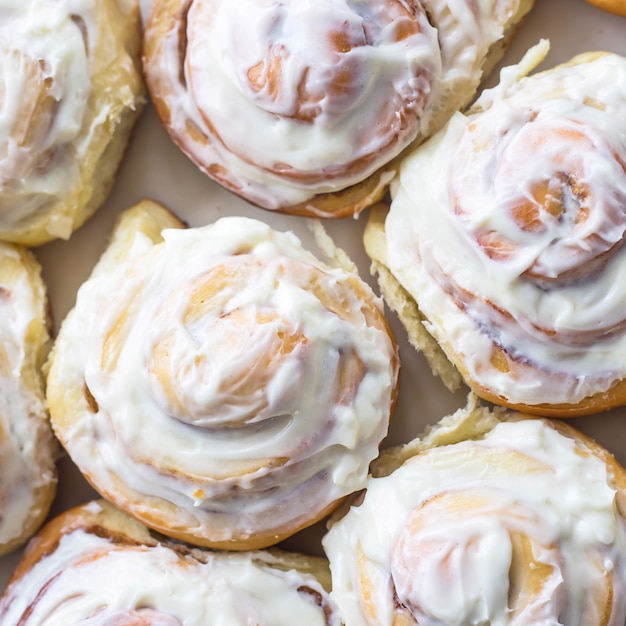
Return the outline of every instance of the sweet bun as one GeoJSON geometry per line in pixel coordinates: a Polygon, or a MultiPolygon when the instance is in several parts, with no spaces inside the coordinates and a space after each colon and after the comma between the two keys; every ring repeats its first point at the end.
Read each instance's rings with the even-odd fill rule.
{"type": "Polygon", "coordinates": [[[0,555],[6,554],[24,544],[43,522],[56,492],[56,461],[57,447],[50,427],[45,399],[42,367],[49,345],[47,298],[38,263],[32,254],[21,246],[0,242],[0,504],[0,555]]]}
{"type": "Polygon", "coordinates": [[[2,123],[0,130],[0,239],[27,245],[38,245],[57,238],[68,238],[105,200],[125,150],[133,126],[145,100],[140,64],[141,27],[137,1],[130,0],[85,0],[62,2],[10,0],[3,2],[0,30],[0,99],[2,105],[2,123]]]}
{"type": "Polygon", "coordinates": [[[382,453],[362,500],[333,521],[322,542],[331,566],[333,597],[339,607],[346,626],[488,624],[542,624],[595,625],[622,624],[626,618],[626,470],[601,446],[565,423],[500,409],[491,410],[481,406],[472,397],[467,407],[446,418],[420,438],[382,453]]]}
{"type": "Polygon", "coordinates": [[[144,40],[144,69],[149,90],[161,120],[177,146],[207,175],[246,200],[265,209],[316,217],[341,217],[357,214],[383,195],[399,154],[410,144],[432,134],[456,110],[471,102],[484,71],[500,58],[513,32],[532,6],[532,0],[410,0],[364,0],[360,2],[304,0],[260,2],[249,0],[154,0],[148,20],[144,40]]]}
{"type": "Polygon", "coordinates": [[[76,305],[62,324],[50,361],[48,396],[54,430],[78,467],[100,493],[128,513],[160,532],[199,545],[232,549],[264,548],[321,519],[348,494],[361,488],[388,427],[397,392],[398,362],[397,347],[382,311],[382,303],[352,268],[330,267],[305,250],[297,238],[249,218],[228,217],[204,227],[185,229],[165,208],[147,201],[121,215],[109,246],[86,283],[79,290],[76,305]]]}
{"type": "Polygon", "coordinates": [[[151,533],[147,528],[118,511],[105,501],[93,501],[65,512],[47,524],[29,545],[0,600],[0,618],[3,625],[65,624],[173,626],[177,625],[200,626],[222,623],[231,625],[270,624],[277,626],[293,624],[294,614],[305,624],[313,626],[340,626],[337,609],[328,594],[329,574],[326,559],[277,550],[234,553],[209,552],[168,541],[151,533]]]}
{"type": "Polygon", "coordinates": [[[457,113],[442,131],[407,157],[393,186],[391,206],[373,211],[365,235],[365,246],[379,273],[381,287],[391,307],[399,311],[414,344],[422,350],[452,388],[461,378],[483,399],[527,412],[562,417],[594,413],[626,403],[626,367],[623,356],[626,345],[626,301],[620,288],[626,268],[625,222],[626,188],[626,60],[618,55],[599,52],[582,54],[554,68],[527,77],[528,70],[544,57],[547,46],[544,42],[530,51],[521,65],[505,69],[500,86],[485,92],[467,114],[457,113]]]}

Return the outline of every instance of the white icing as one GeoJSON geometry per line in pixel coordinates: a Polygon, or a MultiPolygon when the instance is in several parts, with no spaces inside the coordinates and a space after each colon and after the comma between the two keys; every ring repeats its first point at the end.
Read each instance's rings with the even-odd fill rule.
{"type": "Polygon", "coordinates": [[[52,438],[43,392],[43,383],[39,373],[32,370],[38,357],[34,352],[44,347],[33,343],[28,346],[26,337],[33,334],[32,328],[44,322],[44,297],[41,284],[31,280],[24,268],[14,271],[24,263],[20,255],[12,246],[1,244],[0,249],[0,266],[11,264],[11,273],[5,271],[5,278],[0,277],[0,335],[2,342],[0,373],[0,501],[2,506],[0,518],[0,545],[4,546],[22,535],[25,525],[31,516],[38,514],[39,503],[36,496],[36,490],[43,488],[55,480],[52,438]]]}
{"type": "Polygon", "coordinates": [[[305,624],[313,626],[339,626],[338,614],[327,593],[313,576],[288,568],[283,569],[274,557],[261,553],[223,553],[207,554],[207,562],[201,562],[190,556],[183,556],[164,545],[149,546],[115,545],[108,540],[77,529],[62,538],[55,550],[36,563],[24,578],[10,589],[4,603],[3,623],[57,626],[80,623],[101,626],[114,623],[131,612],[148,613],[152,625],[159,626],[178,625],[199,626],[214,625],[233,626],[255,624],[262,626],[277,626],[293,624],[294,615],[305,624]],[[318,594],[324,606],[317,603],[311,594],[318,594]],[[300,591],[303,586],[311,592],[300,591]],[[329,611],[327,620],[323,609],[329,611]],[[24,615],[30,606],[32,611],[24,615]]]}
{"type": "MultiPolygon", "coordinates": [[[[134,95],[121,92],[107,102],[99,101],[97,115],[91,110],[96,101],[93,95],[92,80],[99,55],[110,55],[109,63],[122,66],[121,60],[113,58],[113,34],[100,22],[109,9],[93,0],[70,0],[22,2],[18,0],[0,0],[0,229],[8,232],[49,209],[52,204],[71,197],[82,187],[82,164],[94,135],[99,133],[105,124],[114,125],[119,115],[120,104],[123,100],[126,106],[134,106],[134,95]]],[[[72,230],[72,219],[67,206],[50,216],[48,230],[53,236],[68,237],[72,230]]]]}
{"type": "Polygon", "coordinates": [[[175,527],[188,527],[196,536],[224,539],[297,525],[341,497],[362,487],[388,425],[391,393],[397,376],[394,346],[386,331],[365,321],[381,303],[356,275],[322,266],[291,234],[279,233],[255,220],[227,217],[206,228],[164,231],[165,242],[108,272],[96,273],[79,291],[77,305],[64,324],[56,348],[62,359],[62,378],[80,389],[86,383],[98,406],[98,411],[61,435],[73,459],[98,488],[140,508],[152,498],[175,505],[175,527]],[[185,320],[194,288],[223,279],[213,273],[215,268],[230,267],[231,276],[185,320]],[[119,354],[108,351],[107,340],[112,332],[121,342],[119,354]],[[341,308],[326,310],[323,296],[341,308]],[[344,373],[348,384],[337,386],[344,373]],[[352,290],[353,279],[363,292],[352,290]]]}
{"type": "MultiPolygon", "coordinates": [[[[296,204],[321,193],[332,192],[361,181],[397,155],[414,140],[434,131],[433,122],[443,109],[460,107],[459,97],[468,99],[481,77],[481,67],[490,46],[502,36],[503,26],[518,9],[519,2],[453,0],[416,3],[333,0],[301,0],[285,2],[243,0],[239,2],[194,0],[186,15],[186,41],[181,42],[179,28],[171,28],[160,42],[156,58],[147,58],[147,72],[157,96],[167,102],[169,130],[186,153],[200,166],[250,200],[270,210],[296,204]],[[184,49],[184,84],[178,80],[181,45],[184,49]],[[189,121],[210,140],[197,140],[189,131],[189,121]]],[[[162,9],[155,3],[155,13],[162,9]]]]}
{"type": "Polygon", "coordinates": [[[476,112],[468,115],[456,114],[445,129],[406,160],[394,189],[394,197],[386,225],[390,269],[418,302],[429,321],[429,329],[466,366],[469,377],[514,403],[575,403],[592,394],[606,390],[626,375],[622,354],[626,348],[626,334],[621,326],[626,297],[616,286],[626,279],[625,249],[621,244],[625,232],[626,176],[626,124],[622,115],[626,100],[626,62],[615,56],[602,56],[596,60],[509,82],[482,97],[476,112]],[[572,191],[565,186],[562,214],[556,218],[543,209],[535,229],[522,230],[515,221],[514,209],[522,199],[531,203],[536,185],[551,179],[551,193],[560,196],[554,172],[572,173],[581,187],[572,191]],[[529,365],[510,377],[489,364],[492,340],[529,365]],[[508,251],[493,259],[478,245],[478,238],[493,231],[508,251]],[[465,313],[454,301],[466,299],[465,313]],[[582,203],[589,215],[576,213],[582,203]],[[496,314],[496,310],[506,311],[511,318],[496,314]],[[468,300],[463,293],[477,294],[468,300]]]}
{"type": "Polygon", "coordinates": [[[483,439],[432,449],[411,458],[389,476],[370,480],[363,503],[350,509],[345,517],[333,524],[322,542],[331,564],[334,597],[348,626],[392,624],[395,601],[393,592],[419,625],[444,624],[448,625],[563,624],[570,626],[601,623],[596,611],[603,611],[602,601],[591,599],[606,575],[614,590],[608,602],[610,620],[602,623],[622,624],[626,616],[626,526],[618,512],[606,465],[598,458],[581,452],[580,446],[539,419],[500,423],[483,439]],[[520,612],[509,604],[513,587],[510,569],[515,559],[515,536],[528,536],[536,569],[545,568],[545,579],[520,612]],[[371,621],[366,617],[361,576],[369,581],[371,621]],[[359,562],[364,572],[359,576],[359,562]]]}

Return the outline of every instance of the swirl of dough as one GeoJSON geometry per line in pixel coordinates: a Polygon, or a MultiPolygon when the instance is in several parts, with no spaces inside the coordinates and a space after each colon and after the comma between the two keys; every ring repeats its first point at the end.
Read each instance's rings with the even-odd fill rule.
{"type": "Polygon", "coordinates": [[[146,528],[122,514],[104,501],[93,501],[64,513],[44,527],[19,563],[0,601],[0,617],[6,626],[21,626],[82,624],[96,626],[201,626],[208,624],[284,626],[293,624],[294,614],[305,624],[313,626],[341,626],[338,611],[328,592],[328,568],[326,559],[277,550],[230,553],[204,551],[156,539],[146,528]]]}
{"type": "MultiPolygon", "coordinates": [[[[600,446],[569,427],[520,414],[499,414],[495,424],[493,415],[488,415],[489,430],[478,438],[423,446],[405,455],[394,470],[370,480],[364,500],[332,525],[323,542],[330,561],[334,594],[347,626],[521,624],[618,625],[626,619],[626,521],[623,516],[626,471],[600,446]]],[[[465,414],[462,419],[478,421],[476,415],[465,414]]]]}
{"type": "Polygon", "coordinates": [[[431,132],[438,121],[466,102],[477,85],[489,48],[528,8],[528,2],[472,2],[453,0],[431,7],[431,2],[320,0],[242,0],[236,3],[223,0],[157,0],[152,7],[145,34],[145,69],[148,85],[159,115],[174,141],[202,170],[230,190],[264,208],[299,214],[339,217],[358,212],[380,196],[390,177],[379,172],[415,139],[431,132]]]}
{"type": "MultiPolygon", "coordinates": [[[[326,266],[304,250],[295,236],[277,232],[254,220],[232,217],[203,228],[165,230],[163,241],[126,260],[115,244],[88,282],[81,288],[75,309],[62,325],[51,362],[48,390],[53,424],[61,440],[80,469],[104,496],[159,531],[202,545],[237,548],[268,546],[321,518],[346,495],[361,488],[387,429],[395,398],[398,366],[397,349],[377,298],[356,273],[326,266]],[[116,254],[116,264],[106,260],[116,254]]],[[[114,239],[140,237],[127,225],[138,210],[134,210],[118,226],[114,239]]]]}
{"type": "Polygon", "coordinates": [[[416,151],[405,163],[385,225],[389,269],[412,296],[429,322],[429,330],[473,390],[486,399],[527,411],[553,415],[585,414],[623,404],[626,398],[626,371],[622,358],[626,337],[624,294],[615,289],[625,271],[626,195],[626,126],[622,112],[626,103],[626,61],[617,55],[589,53],[550,70],[513,81],[505,80],[500,87],[488,92],[467,115],[457,114],[436,138],[416,151]]]}
{"type": "Polygon", "coordinates": [[[56,491],[55,444],[44,395],[44,382],[41,370],[49,345],[46,289],[40,275],[40,267],[32,254],[17,245],[2,243],[0,249],[0,498],[2,506],[0,514],[0,554],[5,554],[26,542],[44,520],[56,491]]]}
{"type": "Polygon", "coordinates": [[[37,245],[59,237],[66,238],[96,210],[107,194],[142,102],[143,88],[139,65],[140,25],[138,7],[132,0],[92,0],[48,2],[40,0],[26,3],[15,0],[1,0],[0,12],[0,239],[28,245],[37,245]]]}

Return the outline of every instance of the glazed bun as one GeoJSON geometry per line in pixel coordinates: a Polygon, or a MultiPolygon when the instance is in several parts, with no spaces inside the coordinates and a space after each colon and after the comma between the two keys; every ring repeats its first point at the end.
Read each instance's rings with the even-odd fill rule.
{"type": "Polygon", "coordinates": [[[387,429],[397,393],[398,352],[379,300],[354,269],[327,265],[305,250],[294,234],[278,232],[256,219],[227,217],[207,226],[185,229],[166,209],[147,201],[121,215],[108,249],[78,294],[76,305],[62,324],[50,362],[48,396],[54,429],[79,469],[103,496],[159,532],[200,545],[232,549],[248,549],[269,546],[322,518],[347,495],[361,488],[387,429]]]}
{"type": "Polygon", "coordinates": [[[246,200],[265,209],[316,217],[342,217],[356,214],[383,196],[398,157],[407,146],[435,132],[454,111],[470,103],[484,73],[501,56],[514,31],[533,3],[529,0],[412,0],[408,2],[397,0],[323,0],[256,1],[248,0],[154,0],[145,31],[144,64],[147,83],[161,121],[177,145],[207,175],[246,200]]]}
{"type": "Polygon", "coordinates": [[[467,407],[446,418],[420,438],[382,454],[367,487],[364,498],[332,523],[323,543],[331,565],[333,596],[339,607],[346,626],[488,624],[534,624],[603,625],[623,623],[626,618],[626,472],[605,449],[567,424],[500,409],[493,411],[477,404],[474,396],[467,407]]]}
{"type": "Polygon", "coordinates": [[[566,64],[532,75],[524,76],[546,54],[546,43],[535,47],[520,65],[504,70],[501,85],[484,93],[467,114],[457,113],[442,131],[407,157],[393,186],[391,208],[373,211],[364,242],[376,266],[385,298],[400,314],[415,345],[422,349],[451,387],[461,379],[483,399],[527,412],[562,417],[595,413],[626,403],[626,370],[623,355],[626,343],[626,304],[622,290],[616,289],[626,268],[625,220],[626,188],[626,60],[618,55],[599,52],[581,54],[566,64]]]}
{"type": "Polygon", "coordinates": [[[104,201],[110,189],[130,136],[131,130],[144,102],[144,91],[140,65],[141,26],[137,1],[128,0],[32,1],[3,0],[0,10],[0,97],[2,117],[0,128],[0,239],[31,246],[59,238],[67,239],[104,201]]]}
{"type": "Polygon", "coordinates": [[[13,575],[0,601],[0,618],[4,625],[65,624],[174,626],[178,625],[201,626],[212,623],[227,623],[233,626],[264,623],[278,626],[292,624],[294,614],[311,626],[340,626],[337,608],[328,596],[329,574],[327,560],[284,551],[229,553],[203,551],[165,540],[103,501],[93,501],[65,512],[47,524],[31,543],[13,575]]]}
{"type": "Polygon", "coordinates": [[[40,267],[34,256],[27,250],[14,244],[0,243],[0,501],[1,505],[0,526],[0,554],[5,554],[24,544],[43,522],[56,492],[57,477],[55,464],[57,447],[49,422],[47,406],[44,395],[43,363],[50,345],[46,289],[40,274],[40,267]]]}

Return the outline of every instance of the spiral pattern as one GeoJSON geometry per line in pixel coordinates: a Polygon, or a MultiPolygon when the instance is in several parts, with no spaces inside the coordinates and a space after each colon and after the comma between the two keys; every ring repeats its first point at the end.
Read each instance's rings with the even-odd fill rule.
{"type": "Polygon", "coordinates": [[[0,615],[3,624],[29,626],[57,623],[96,626],[198,626],[213,623],[225,623],[244,626],[250,624],[287,626],[296,614],[310,626],[340,626],[338,611],[324,586],[327,566],[323,559],[283,552],[210,553],[171,543],[159,542],[143,528],[102,502],[92,502],[65,513],[47,525],[24,557],[0,600],[0,615]]]}
{"type": "Polygon", "coordinates": [[[58,237],[67,238],[102,202],[111,184],[133,123],[141,107],[143,88],[138,66],[140,35],[138,7],[133,1],[125,4],[110,0],[99,2],[91,0],[50,2],[41,0],[25,3],[14,0],[2,0],[0,28],[0,239],[34,246],[58,237]]]}
{"type": "Polygon", "coordinates": [[[432,333],[477,394],[495,402],[543,414],[565,415],[588,413],[624,403],[626,371],[621,356],[626,341],[623,294],[614,288],[625,269],[623,240],[626,229],[626,127],[624,120],[626,61],[612,54],[587,54],[549,71],[504,84],[485,95],[468,115],[457,114],[439,137],[413,154],[405,165],[386,225],[390,269],[416,300],[423,314],[433,323],[432,333]]]}
{"type": "Polygon", "coordinates": [[[622,624],[626,616],[626,523],[622,509],[626,473],[606,451],[573,429],[541,419],[511,413],[500,415],[496,424],[481,438],[427,448],[411,456],[390,474],[370,480],[364,500],[333,525],[324,540],[333,576],[333,594],[348,626],[366,625],[505,624],[622,624]]]}
{"type": "Polygon", "coordinates": [[[41,368],[49,346],[46,291],[37,261],[28,251],[18,246],[2,243],[0,247],[0,510],[0,555],[9,552],[21,545],[35,532],[45,517],[56,491],[55,444],[49,422],[41,368]]]}
{"type": "Polygon", "coordinates": [[[487,51],[511,21],[517,20],[521,2],[476,3],[458,0],[441,3],[389,0],[384,2],[335,0],[244,1],[235,3],[219,0],[158,0],[153,4],[145,35],[145,73],[158,113],[173,139],[203,171],[235,193],[264,208],[300,214],[336,217],[358,212],[380,196],[390,176],[379,171],[415,139],[433,131],[439,117],[443,117],[469,99],[478,82],[487,51]]]}
{"type": "Polygon", "coordinates": [[[164,231],[165,240],[135,257],[100,270],[81,288],[77,305],[63,325],[53,354],[48,390],[54,427],[75,462],[102,494],[160,531],[204,545],[234,548],[269,545],[324,516],[344,496],[360,488],[387,428],[395,397],[398,365],[396,347],[375,295],[356,274],[325,266],[302,248],[295,236],[276,232],[260,222],[243,218],[225,218],[206,228],[164,231]],[[82,408],[84,419],[74,419],[76,401],[82,408]]]}

